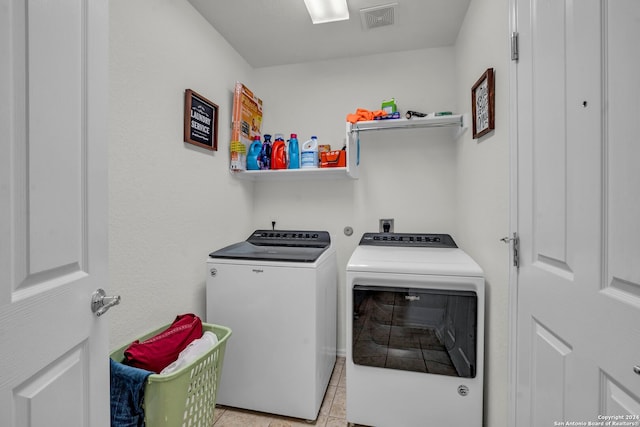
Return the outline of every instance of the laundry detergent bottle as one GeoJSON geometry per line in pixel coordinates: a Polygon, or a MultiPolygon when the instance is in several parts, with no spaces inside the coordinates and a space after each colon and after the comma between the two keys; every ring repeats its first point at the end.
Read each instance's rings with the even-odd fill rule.
{"type": "Polygon", "coordinates": [[[301,154],[301,168],[318,168],[318,141],[316,136],[312,136],[311,139],[305,142],[302,147],[301,154]]]}
{"type": "Polygon", "coordinates": [[[260,170],[259,161],[259,157],[261,153],[262,148],[262,144],[259,136],[255,136],[249,148],[249,151],[247,155],[247,170],[260,170]]]}
{"type": "Polygon", "coordinates": [[[300,169],[300,163],[299,146],[298,142],[297,135],[298,134],[292,133],[289,140],[288,153],[289,151],[289,164],[288,169],[300,169]]]}
{"type": "Polygon", "coordinates": [[[269,170],[271,167],[271,153],[272,149],[271,144],[271,135],[265,133],[259,160],[259,165],[261,170],[269,170]]]}
{"type": "Polygon", "coordinates": [[[271,162],[271,169],[287,169],[287,163],[286,146],[282,134],[275,134],[275,140],[272,147],[271,162]]]}

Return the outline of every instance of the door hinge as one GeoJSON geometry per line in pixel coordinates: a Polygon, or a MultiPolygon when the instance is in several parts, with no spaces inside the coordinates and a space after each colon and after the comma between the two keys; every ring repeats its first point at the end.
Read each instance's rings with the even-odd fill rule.
{"type": "Polygon", "coordinates": [[[516,232],[514,232],[511,237],[505,237],[501,239],[500,240],[505,243],[510,243],[512,244],[513,254],[513,266],[517,268],[519,267],[519,238],[516,232]]]}
{"type": "Polygon", "coordinates": [[[511,39],[511,60],[516,61],[518,61],[519,57],[518,33],[516,32],[512,32],[511,39]]]}

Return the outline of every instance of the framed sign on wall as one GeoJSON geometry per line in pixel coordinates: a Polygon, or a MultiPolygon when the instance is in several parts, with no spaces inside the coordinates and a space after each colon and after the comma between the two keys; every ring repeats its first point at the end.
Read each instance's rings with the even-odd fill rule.
{"type": "Polygon", "coordinates": [[[190,143],[212,151],[217,151],[218,106],[189,88],[185,92],[184,125],[184,142],[190,143]]]}
{"type": "Polygon", "coordinates": [[[476,82],[471,89],[472,103],[473,131],[473,139],[479,138],[495,128],[495,96],[494,73],[493,68],[488,68],[476,82]]]}

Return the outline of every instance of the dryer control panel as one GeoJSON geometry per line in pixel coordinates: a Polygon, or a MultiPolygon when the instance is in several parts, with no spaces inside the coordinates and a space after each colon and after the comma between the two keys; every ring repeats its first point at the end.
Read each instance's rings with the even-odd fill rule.
{"type": "Polygon", "coordinates": [[[359,244],[362,245],[388,246],[403,247],[422,247],[445,248],[457,248],[456,244],[450,235],[446,234],[407,233],[365,233],[362,237],[359,244]]]}

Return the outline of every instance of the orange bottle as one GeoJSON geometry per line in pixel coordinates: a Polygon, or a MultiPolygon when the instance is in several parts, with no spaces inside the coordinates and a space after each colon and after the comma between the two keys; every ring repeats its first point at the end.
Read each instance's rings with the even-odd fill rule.
{"type": "Polygon", "coordinates": [[[287,169],[287,161],[286,148],[285,143],[281,135],[277,134],[274,142],[272,147],[271,160],[271,169],[287,169]]]}

